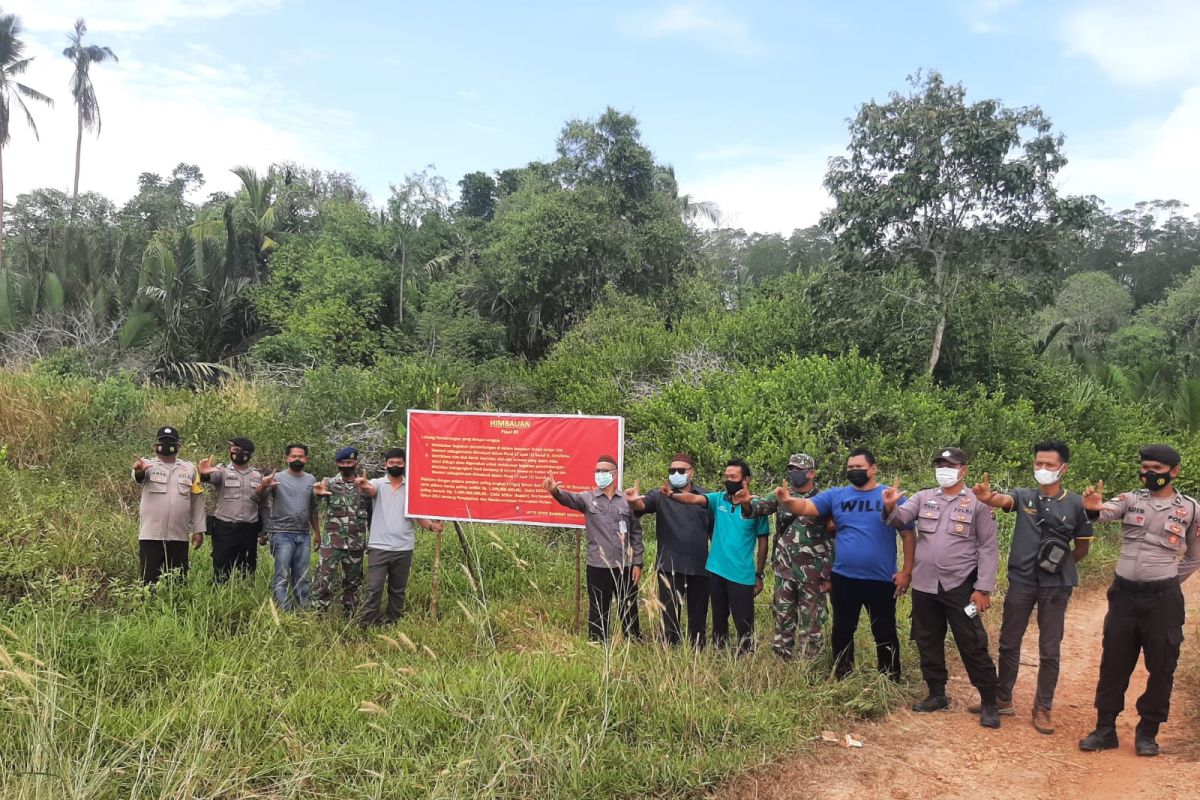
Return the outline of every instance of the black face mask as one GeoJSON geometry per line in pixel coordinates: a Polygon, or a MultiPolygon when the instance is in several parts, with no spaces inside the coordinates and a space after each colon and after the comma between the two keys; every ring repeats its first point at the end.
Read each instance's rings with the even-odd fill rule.
{"type": "Polygon", "coordinates": [[[1144,470],[1139,474],[1145,483],[1146,488],[1152,491],[1161,489],[1169,485],[1173,481],[1169,471],[1158,472],[1151,470],[1144,470]]]}
{"type": "Polygon", "coordinates": [[[339,467],[338,469],[342,476],[348,478],[353,476],[357,467],[339,467]]]}
{"type": "Polygon", "coordinates": [[[731,496],[735,494],[743,488],[743,483],[740,481],[724,481],[726,492],[731,496]]]}
{"type": "Polygon", "coordinates": [[[290,470],[297,472],[303,472],[305,466],[305,462],[298,460],[293,460],[288,462],[288,466],[290,470]]]}
{"type": "Polygon", "coordinates": [[[248,463],[251,457],[249,453],[242,452],[231,455],[231,461],[236,464],[240,465],[248,463]]]}
{"type": "Polygon", "coordinates": [[[155,452],[160,455],[165,455],[170,456],[176,454],[178,450],[178,445],[172,444],[164,444],[160,443],[155,445],[155,452]]]}
{"type": "Polygon", "coordinates": [[[405,470],[404,466],[388,466],[386,470],[389,476],[394,477],[399,477],[403,475],[405,470]]]}
{"type": "Polygon", "coordinates": [[[857,487],[861,487],[870,481],[867,469],[848,469],[846,472],[846,478],[851,484],[857,487]]]}
{"type": "Polygon", "coordinates": [[[788,474],[790,482],[794,488],[798,488],[809,482],[809,472],[806,470],[790,470],[788,474]]]}

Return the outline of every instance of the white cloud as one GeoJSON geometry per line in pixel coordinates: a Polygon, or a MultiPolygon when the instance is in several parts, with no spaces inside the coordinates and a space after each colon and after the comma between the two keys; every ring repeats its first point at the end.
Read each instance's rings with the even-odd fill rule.
{"type": "Polygon", "coordinates": [[[1086,56],[1094,60],[1116,84],[1140,86],[1179,80],[1194,80],[1200,77],[1200,5],[1194,0],[1146,0],[1136,3],[1122,2],[1101,2],[1084,5],[1065,16],[1063,35],[1070,54],[1086,56]]]}
{"type": "Polygon", "coordinates": [[[1062,191],[1073,194],[1096,194],[1114,209],[1130,208],[1135,202],[1154,199],[1177,199],[1189,204],[1193,213],[1200,209],[1200,160],[1195,157],[1196,143],[1200,141],[1200,84],[1183,91],[1176,107],[1165,118],[1140,120],[1101,139],[1068,149],[1069,163],[1060,175],[1062,191]]]}
{"type": "Polygon", "coordinates": [[[628,35],[645,38],[692,37],[713,48],[745,55],[763,51],[762,45],[754,40],[749,27],[745,22],[724,11],[697,3],[678,3],[666,7],[656,13],[636,15],[626,18],[623,27],[628,35]]]}
{"type": "Polygon", "coordinates": [[[748,231],[790,233],[795,229],[818,223],[821,212],[832,206],[832,200],[822,185],[829,155],[838,149],[832,147],[781,156],[773,160],[726,168],[694,176],[680,175],[681,192],[689,194],[694,201],[711,201],[718,205],[723,226],[744,228],[748,231]]]}
{"type": "Polygon", "coordinates": [[[10,0],[4,5],[7,13],[17,13],[27,30],[68,32],[78,17],[86,17],[90,31],[99,33],[106,32],[138,33],[173,22],[203,19],[219,19],[237,14],[275,10],[282,4],[283,0],[105,0],[102,7],[93,0],[10,0]]]}
{"type": "MultiPolygon", "coordinates": [[[[136,191],[136,177],[143,172],[168,173],[179,161],[198,164],[207,180],[204,192],[235,189],[237,181],[228,170],[243,164],[263,169],[274,161],[289,160],[338,169],[339,156],[363,146],[351,116],[339,110],[314,106],[266,75],[256,73],[200,47],[192,47],[169,63],[153,64],[138,61],[135,53],[117,51],[122,61],[94,66],[92,72],[104,124],[99,139],[84,132],[81,191],[95,190],[121,203],[136,191]]],[[[57,49],[28,34],[29,54],[36,58],[23,81],[56,99],[54,108],[32,107],[42,140],[36,141],[22,120],[14,120],[11,144],[4,150],[5,196],[11,203],[21,191],[48,186],[70,191],[74,170],[75,114],[68,88],[70,65],[57,49]]]]}
{"type": "Polygon", "coordinates": [[[1001,27],[999,19],[1001,15],[1020,4],[1022,0],[974,0],[959,6],[959,12],[966,20],[970,28],[977,33],[994,33],[1001,27]]]}

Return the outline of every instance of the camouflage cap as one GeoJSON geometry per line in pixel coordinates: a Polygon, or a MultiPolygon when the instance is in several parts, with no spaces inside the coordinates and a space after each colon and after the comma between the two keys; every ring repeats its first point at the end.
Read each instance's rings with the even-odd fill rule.
{"type": "Polygon", "coordinates": [[[788,467],[796,467],[800,469],[815,469],[816,466],[815,461],[811,456],[803,453],[799,453],[790,455],[788,462],[788,467]]]}

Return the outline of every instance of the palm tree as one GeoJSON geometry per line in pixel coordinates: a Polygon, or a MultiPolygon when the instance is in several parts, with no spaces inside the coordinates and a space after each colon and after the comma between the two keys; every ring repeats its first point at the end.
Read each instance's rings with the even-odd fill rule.
{"type": "Polygon", "coordinates": [[[99,107],[89,72],[91,64],[119,60],[109,47],[91,45],[83,46],[82,40],[87,31],[86,21],[82,18],[76,20],[73,33],[69,34],[71,46],[63,50],[63,55],[73,62],[74,70],[71,80],[71,92],[77,107],[77,138],[75,154],[75,169],[72,200],[78,197],[83,133],[85,128],[90,131],[95,130],[98,137],[101,126],[99,107]]]}
{"type": "Polygon", "coordinates": [[[30,100],[52,105],[53,101],[47,96],[16,80],[28,67],[33,58],[24,56],[25,44],[20,38],[22,30],[19,18],[12,14],[0,14],[0,269],[3,269],[3,149],[10,141],[11,104],[14,100],[24,113],[28,124],[37,138],[37,127],[25,101],[30,100]]]}

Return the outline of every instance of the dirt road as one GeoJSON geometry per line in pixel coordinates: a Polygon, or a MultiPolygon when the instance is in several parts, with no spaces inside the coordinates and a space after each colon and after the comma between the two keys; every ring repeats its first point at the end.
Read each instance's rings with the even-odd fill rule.
{"type": "MultiPolygon", "coordinates": [[[[1134,673],[1119,722],[1120,750],[1084,754],[1077,749],[1078,740],[1092,729],[1095,719],[1093,704],[1106,602],[1103,590],[1076,593],[1069,608],[1055,708],[1056,735],[1045,736],[1032,729],[1030,717],[1037,658],[1037,623],[1032,620],[1022,648],[1022,666],[1015,695],[1016,715],[1003,717],[1000,731],[984,730],[964,708],[978,696],[967,681],[953,646],[949,644],[951,710],[928,715],[901,710],[875,722],[852,726],[850,730],[865,744],[861,750],[818,742],[782,762],[740,778],[715,793],[718,798],[823,800],[854,798],[889,800],[1117,800],[1141,795],[1159,800],[1197,800],[1200,796],[1200,724],[1185,692],[1175,691],[1170,719],[1157,738],[1164,753],[1156,758],[1138,758],[1133,754],[1134,703],[1144,687],[1145,673],[1142,666],[1134,673]]],[[[1184,583],[1189,612],[1181,665],[1200,659],[1200,578],[1184,583]]]]}

